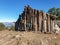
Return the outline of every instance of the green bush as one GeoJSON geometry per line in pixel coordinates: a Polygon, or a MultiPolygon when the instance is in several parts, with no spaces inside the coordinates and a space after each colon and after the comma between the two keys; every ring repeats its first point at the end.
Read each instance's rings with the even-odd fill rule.
{"type": "Polygon", "coordinates": [[[5,25],[2,23],[0,23],[0,31],[5,29],[5,25]]]}
{"type": "Polygon", "coordinates": [[[10,30],[15,30],[15,26],[11,25],[13,26],[10,26],[10,30]]]}
{"type": "Polygon", "coordinates": [[[60,8],[58,8],[52,7],[54,8],[50,8],[48,11],[49,14],[56,15],[57,16],[57,20],[60,20],[60,8]]]}

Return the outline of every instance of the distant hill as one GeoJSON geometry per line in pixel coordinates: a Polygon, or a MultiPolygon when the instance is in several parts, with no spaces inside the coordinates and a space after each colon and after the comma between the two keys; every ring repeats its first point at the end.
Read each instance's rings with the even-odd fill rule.
{"type": "Polygon", "coordinates": [[[9,27],[13,25],[14,26],[15,26],[15,22],[1,22],[7,27],[9,27]]]}

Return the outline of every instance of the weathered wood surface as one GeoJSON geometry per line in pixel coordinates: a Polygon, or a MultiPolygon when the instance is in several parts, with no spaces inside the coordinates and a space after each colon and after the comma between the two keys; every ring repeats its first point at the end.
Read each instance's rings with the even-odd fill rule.
{"type": "MultiPolygon", "coordinates": [[[[26,31],[30,31],[28,30],[32,31],[34,31],[38,32],[36,31],[45,32],[50,32],[54,30],[54,25],[56,24],[55,19],[56,21],[56,17],[54,16],[52,16],[43,12],[38,11],[40,10],[33,9],[29,6],[26,6],[24,9],[22,17],[23,18],[21,19],[25,21],[22,23],[21,23],[22,21],[17,21],[16,25],[15,26],[15,27],[17,31],[20,23],[21,24],[22,24],[25,25],[21,27],[26,31]],[[29,24],[30,24],[30,25],[29,26],[29,24]],[[24,27],[25,27],[25,28],[24,29],[24,27]],[[19,24],[18,24],[18,23],[19,23],[19,24]]],[[[21,32],[22,29],[19,28],[21,32]]],[[[22,25],[20,25],[20,26],[21,26],[22,25]]]]}

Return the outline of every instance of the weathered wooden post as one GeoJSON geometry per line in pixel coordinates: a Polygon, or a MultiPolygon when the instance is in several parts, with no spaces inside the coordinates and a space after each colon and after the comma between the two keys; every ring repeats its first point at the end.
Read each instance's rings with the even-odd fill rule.
{"type": "Polygon", "coordinates": [[[52,20],[50,20],[50,24],[51,34],[52,32],[52,20]]]}
{"type": "Polygon", "coordinates": [[[47,14],[47,32],[51,33],[50,32],[50,16],[51,15],[47,14]]]}
{"type": "Polygon", "coordinates": [[[24,15],[24,25],[25,31],[27,31],[26,28],[26,7],[25,9],[24,12],[25,10],[24,15]]]}
{"type": "Polygon", "coordinates": [[[32,15],[31,17],[31,32],[32,30],[32,15]]]}
{"type": "Polygon", "coordinates": [[[34,16],[35,20],[34,19],[35,23],[34,21],[35,28],[35,32],[37,32],[37,12],[38,11],[34,10],[35,18],[34,16]]]}
{"type": "Polygon", "coordinates": [[[56,24],[56,15],[54,18],[54,27],[56,24]]]}
{"type": "Polygon", "coordinates": [[[42,12],[39,12],[39,30],[41,33],[42,27],[42,12]]]}
{"type": "Polygon", "coordinates": [[[32,31],[35,30],[34,27],[34,10],[32,8],[32,31]]]}
{"type": "Polygon", "coordinates": [[[18,22],[15,22],[15,31],[18,31],[18,22]]]}
{"type": "Polygon", "coordinates": [[[51,23],[51,34],[53,32],[54,28],[54,19],[52,15],[50,15],[51,21],[50,19],[51,23]]]}
{"type": "Polygon", "coordinates": [[[39,11],[37,9],[37,17],[36,15],[37,19],[37,31],[39,31],[39,11]]]}
{"type": "Polygon", "coordinates": [[[44,23],[43,22],[43,12],[39,13],[41,14],[41,23],[40,21],[41,27],[41,31],[42,33],[44,29],[43,28],[44,23]]]}
{"type": "Polygon", "coordinates": [[[47,31],[46,19],[47,19],[46,14],[47,13],[43,13],[43,25],[44,23],[43,28],[44,31],[42,31],[46,33],[47,31]]]}
{"type": "Polygon", "coordinates": [[[26,14],[25,16],[25,32],[26,30],[26,14]]]}
{"type": "Polygon", "coordinates": [[[54,19],[52,22],[52,31],[54,31],[54,19]]]}

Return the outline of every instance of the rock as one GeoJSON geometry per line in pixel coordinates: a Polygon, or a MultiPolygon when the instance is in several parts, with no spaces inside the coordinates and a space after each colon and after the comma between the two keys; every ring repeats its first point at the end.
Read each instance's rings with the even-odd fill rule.
{"type": "Polygon", "coordinates": [[[60,33],[60,29],[58,25],[56,24],[54,28],[54,32],[58,34],[60,33]]]}

